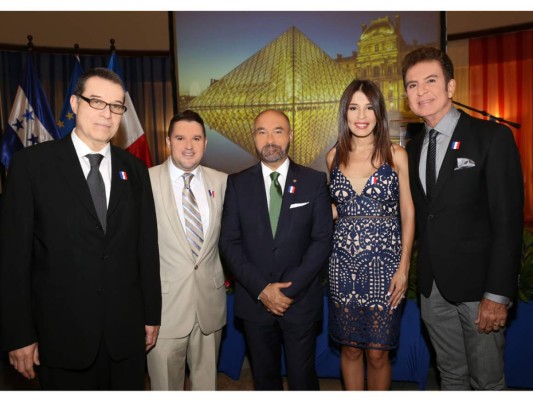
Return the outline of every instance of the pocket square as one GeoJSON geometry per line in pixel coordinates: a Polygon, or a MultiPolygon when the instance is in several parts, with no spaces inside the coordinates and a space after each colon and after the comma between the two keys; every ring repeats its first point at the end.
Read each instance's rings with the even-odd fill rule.
{"type": "Polygon", "coordinates": [[[290,205],[290,209],[296,208],[308,205],[309,203],[310,202],[306,202],[302,203],[294,203],[290,205]]]}
{"type": "Polygon", "coordinates": [[[475,167],[475,163],[473,160],[466,158],[457,158],[457,165],[454,169],[454,170],[458,170],[475,167]]]}

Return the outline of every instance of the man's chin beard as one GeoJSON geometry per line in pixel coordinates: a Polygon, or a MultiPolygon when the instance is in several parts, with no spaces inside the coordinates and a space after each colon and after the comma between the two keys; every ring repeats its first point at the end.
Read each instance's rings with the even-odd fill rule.
{"type": "Polygon", "coordinates": [[[285,158],[287,152],[278,147],[274,147],[278,150],[276,153],[269,153],[266,157],[263,153],[263,150],[260,151],[256,149],[256,153],[258,157],[262,162],[267,163],[275,163],[285,158]]]}

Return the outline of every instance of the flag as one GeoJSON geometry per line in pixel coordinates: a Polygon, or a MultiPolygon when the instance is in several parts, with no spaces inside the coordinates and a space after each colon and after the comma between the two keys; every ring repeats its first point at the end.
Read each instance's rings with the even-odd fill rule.
{"type": "Polygon", "coordinates": [[[123,114],[119,129],[113,140],[114,144],[126,150],[140,159],[149,167],[153,166],[148,145],[144,131],[141,125],[125,83],[124,76],[118,64],[118,60],[115,52],[113,52],[109,62],[108,68],[118,74],[124,83],[126,92],[125,95],[125,105],[127,108],[127,112],[123,114]]]}
{"type": "Polygon", "coordinates": [[[33,66],[31,52],[27,57],[22,83],[19,85],[11,112],[8,119],[8,124],[2,141],[1,156],[1,162],[7,169],[15,152],[25,147],[38,144],[39,143],[60,138],[53,115],[39,80],[33,66]]]}
{"type": "Polygon", "coordinates": [[[75,114],[74,114],[70,104],[70,96],[74,93],[78,79],[83,73],[83,69],[80,62],[78,55],[75,55],[75,61],[73,71],[71,77],[70,83],[66,93],[64,102],[57,125],[59,130],[60,137],[62,138],[69,134],[75,126],[75,114]]]}

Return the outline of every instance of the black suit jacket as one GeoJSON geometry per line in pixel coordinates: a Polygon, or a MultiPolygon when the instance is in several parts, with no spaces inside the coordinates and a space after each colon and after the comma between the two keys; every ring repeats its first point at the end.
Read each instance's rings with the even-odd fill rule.
{"type": "Polygon", "coordinates": [[[237,280],[235,295],[235,316],[254,322],[267,321],[272,318],[278,318],[268,313],[257,297],[269,282],[292,282],[292,286],[282,291],[295,301],[284,315],[284,319],[292,323],[302,323],[320,320],[322,316],[323,291],[320,282],[321,271],[326,267],[332,244],[333,221],[325,174],[296,164],[291,161],[284,190],[277,232],[274,239],[271,230],[264,182],[260,163],[239,173],[229,176],[223,210],[220,243],[221,251],[237,280]],[[294,193],[290,193],[288,186],[294,186],[294,193]]]}
{"type": "Polygon", "coordinates": [[[515,294],[517,286],[517,276],[519,272],[523,224],[523,182],[519,154],[511,132],[506,126],[478,119],[462,112],[453,134],[437,179],[433,201],[428,202],[419,177],[419,163],[424,134],[418,135],[407,144],[411,191],[416,211],[416,222],[418,253],[417,269],[419,286],[423,295],[429,296],[434,279],[446,300],[454,302],[480,301],[484,292],[510,297],[515,294]],[[471,159],[475,165],[469,168],[458,169],[458,158],[471,159]],[[459,150],[451,149],[451,142],[460,142],[459,150]]]}
{"type": "Polygon", "coordinates": [[[111,146],[112,168],[111,190],[107,218],[107,230],[105,234],[100,226],[88,187],[70,135],[60,141],[48,142],[16,152],[10,167],[1,215],[0,287],[1,343],[4,350],[14,350],[38,341],[41,361],[48,366],[73,369],[85,368],[94,360],[102,337],[113,359],[120,360],[144,348],[145,336],[144,325],[160,325],[161,297],[155,209],[147,169],[138,159],[121,149],[111,146]],[[127,173],[127,180],[120,179],[119,170],[127,173]]]}

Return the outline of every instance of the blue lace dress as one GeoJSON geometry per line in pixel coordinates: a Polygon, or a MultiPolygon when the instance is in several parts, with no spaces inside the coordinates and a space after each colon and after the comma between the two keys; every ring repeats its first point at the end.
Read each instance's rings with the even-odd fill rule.
{"type": "Polygon", "coordinates": [[[349,181],[337,167],[332,171],[330,182],[330,194],[337,207],[338,216],[333,241],[333,249],[329,262],[329,332],[332,339],[343,345],[368,349],[388,350],[397,347],[400,321],[400,307],[394,310],[389,306],[387,292],[393,275],[398,268],[401,254],[401,233],[399,215],[399,185],[397,173],[387,164],[382,164],[367,181],[361,193],[357,194],[349,181]]]}

